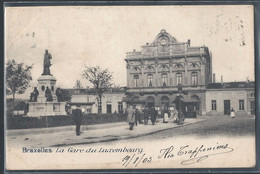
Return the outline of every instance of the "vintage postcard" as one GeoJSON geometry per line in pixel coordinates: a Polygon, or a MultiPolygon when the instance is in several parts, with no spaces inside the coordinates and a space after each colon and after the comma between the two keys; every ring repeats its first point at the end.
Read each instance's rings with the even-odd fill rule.
{"type": "Polygon", "coordinates": [[[172,6],[41,6],[5,7],[5,36],[5,90],[6,94],[5,113],[5,170],[105,169],[156,169],[199,168],[253,168],[256,164],[255,119],[254,28],[254,7],[249,5],[187,6],[170,5],[172,6]]]}

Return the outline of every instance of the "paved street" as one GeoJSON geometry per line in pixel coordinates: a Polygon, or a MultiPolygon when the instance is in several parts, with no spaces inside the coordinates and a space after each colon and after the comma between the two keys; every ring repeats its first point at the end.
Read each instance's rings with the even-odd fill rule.
{"type": "Polygon", "coordinates": [[[226,136],[230,137],[239,136],[249,135],[254,136],[255,134],[255,116],[251,116],[245,115],[237,116],[234,118],[230,118],[229,116],[225,115],[217,115],[215,116],[200,116],[197,118],[205,119],[205,121],[199,123],[186,126],[178,128],[179,129],[170,129],[152,134],[147,136],[141,137],[134,139],[134,141],[137,141],[153,139],[162,139],[170,137],[176,137],[185,135],[198,136],[201,138],[208,138],[214,136],[226,136]]]}
{"type": "Polygon", "coordinates": [[[189,136],[198,136],[201,138],[206,138],[214,136],[227,136],[229,137],[245,135],[255,135],[255,120],[254,116],[238,116],[234,118],[230,118],[229,116],[219,115],[217,116],[201,116],[195,119],[186,119],[184,125],[180,126],[174,123],[163,124],[161,119],[157,122],[155,126],[151,125],[140,125],[136,127],[134,131],[129,131],[127,123],[120,123],[108,124],[87,126],[83,126],[83,132],[81,136],[75,136],[74,126],[56,128],[21,130],[12,130],[8,132],[7,141],[11,147],[15,145],[30,147],[37,147],[44,146],[48,147],[53,146],[61,146],[74,145],[98,143],[105,143],[109,144],[109,142],[117,140],[124,141],[129,141],[123,139],[133,139],[130,141],[138,141],[156,139],[165,139],[174,137],[189,136]]]}
{"type": "MultiPolygon", "coordinates": [[[[200,116],[197,118],[205,120],[196,124],[192,124],[185,126],[179,127],[176,129],[169,129],[158,132],[151,134],[131,139],[131,143],[140,142],[144,141],[145,142],[149,141],[154,140],[154,142],[160,142],[160,140],[171,140],[172,138],[176,139],[185,136],[191,137],[199,139],[203,139],[212,138],[221,136],[227,138],[232,138],[236,137],[239,138],[240,136],[255,137],[255,116],[250,115],[246,115],[236,116],[235,118],[231,118],[226,115],[217,115],[213,116],[200,116]]],[[[114,141],[98,143],[100,145],[114,145],[128,143],[129,140],[122,140],[120,141],[114,141]]],[[[190,119],[186,119],[186,121],[190,119]]]]}
{"type": "Polygon", "coordinates": [[[204,121],[204,119],[198,118],[192,119],[187,119],[183,125],[179,125],[175,123],[171,122],[167,123],[168,124],[162,122],[162,119],[158,119],[158,120],[154,126],[150,123],[147,125],[140,124],[137,126],[135,126],[133,131],[129,130],[129,126],[126,122],[120,123],[116,123],[96,125],[86,125],[82,126],[82,133],[79,137],[75,135],[75,126],[69,126],[53,128],[47,128],[20,130],[11,130],[7,131],[7,142],[9,147],[17,146],[30,147],[47,147],[64,146],[85,144],[89,144],[119,140],[125,139],[134,138],[155,133],[164,130],[186,126],[204,121]]]}

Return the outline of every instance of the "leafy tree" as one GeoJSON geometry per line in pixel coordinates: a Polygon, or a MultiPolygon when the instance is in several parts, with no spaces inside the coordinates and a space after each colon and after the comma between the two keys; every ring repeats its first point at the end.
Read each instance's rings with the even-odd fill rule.
{"type": "Polygon", "coordinates": [[[29,83],[32,79],[31,74],[31,70],[33,66],[34,65],[28,66],[29,65],[24,65],[24,63],[18,63],[14,60],[8,60],[6,64],[6,94],[8,95],[12,95],[13,101],[15,100],[15,94],[17,93],[22,95],[29,86],[29,83]]]}
{"type": "Polygon", "coordinates": [[[70,95],[68,90],[64,89],[61,89],[61,102],[64,102],[72,100],[71,99],[71,95],[70,95]]]}
{"type": "Polygon", "coordinates": [[[98,103],[98,112],[99,114],[102,113],[102,101],[103,93],[113,85],[113,83],[111,82],[113,78],[111,73],[106,69],[103,70],[101,67],[97,66],[93,67],[89,67],[85,66],[85,70],[83,72],[83,78],[87,79],[93,86],[95,91],[95,95],[97,95],[98,103]]]}
{"type": "Polygon", "coordinates": [[[80,81],[81,80],[76,80],[76,82],[74,86],[74,88],[83,88],[83,86],[80,81]]]}

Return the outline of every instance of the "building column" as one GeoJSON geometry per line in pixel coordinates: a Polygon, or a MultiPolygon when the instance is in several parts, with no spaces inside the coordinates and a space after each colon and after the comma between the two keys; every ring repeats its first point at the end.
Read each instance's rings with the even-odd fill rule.
{"type": "Polygon", "coordinates": [[[145,81],[144,72],[144,63],[142,59],[140,65],[141,63],[141,72],[140,83],[140,87],[144,87],[144,79],[145,81]]]}
{"type": "Polygon", "coordinates": [[[159,78],[158,75],[159,77],[158,70],[158,66],[159,60],[157,59],[155,59],[155,86],[158,87],[159,85],[159,78]]]}
{"type": "Polygon", "coordinates": [[[130,85],[131,80],[130,69],[130,65],[128,61],[126,66],[127,70],[127,86],[130,87],[131,87],[131,83],[130,85]]]}
{"type": "Polygon", "coordinates": [[[173,69],[173,62],[172,58],[170,58],[169,69],[170,71],[168,79],[169,79],[169,86],[173,86],[174,83],[173,82],[174,79],[172,71],[173,69]]]}
{"type": "Polygon", "coordinates": [[[200,80],[200,84],[198,85],[206,85],[205,82],[205,64],[204,60],[205,62],[204,58],[201,58],[201,67],[200,78],[199,76],[200,80]]]}
{"type": "Polygon", "coordinates": [[[184,77],[184,81],[183,85],[188,85],[188,62],[185,56],[185,63],[184,68],[185,66],[184,77]]]}

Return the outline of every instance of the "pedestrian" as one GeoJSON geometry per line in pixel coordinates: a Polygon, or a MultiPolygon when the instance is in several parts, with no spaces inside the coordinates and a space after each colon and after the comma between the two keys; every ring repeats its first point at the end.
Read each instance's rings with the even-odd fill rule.
{"type": "Polygon", "coordinates": [[[151,119],[153,126],[155,124],[156,118],[158,113],[155,109],[154,107],[152,108],[151,109],[151,119]]]}
{"type": "Polygon", "coordinates": [[[80,107],[82,107],[80,105],[76,105],[76,109],[74,110],[73,111],[72,115],[73,115],[76,126],[76,135],[79,136],[80,134],[80,128],[81,124],[82,116],[83,115],[80,107]]]}
{"type": "Polygon", "coordinates": [[[164,112],[163,123],[168,123],[169,121],[169,113],[167,109],[165,109],[164,112]]]}
{"type": "Polygon", "coordinates": [[[173,122],[176,123],[177,123],[178,117],[178,112],[174,107],[173,110],[173,122]]]}
{"type": "Polygon", "coordinates": [[[144,114],[144,124],[147,125],[149,119],[149,115],[150,113],[147,105],[146,104],[144,111],[143,110],[144,114]]]}
{"type": "Polygon", "coordinates": [[[138,108],[136,108],[135,111],[135,123],[137,127],[137,122],[140,124],[142,124],[141,118],[141,114],[138,108]]]}
{"type": "Polygon", "coordinates": [[[235,112],[233,108],[231,110],[230,116],[231,118],[235,118],[235,112]]]}
{"type": "Polygon", "coordinates": [[[127,111],[127,121],[129,124],[129,129],[132,130],[133,130],[133,129],[135,122],[135,111],[132,104],[131,104],[127,111]]]}

